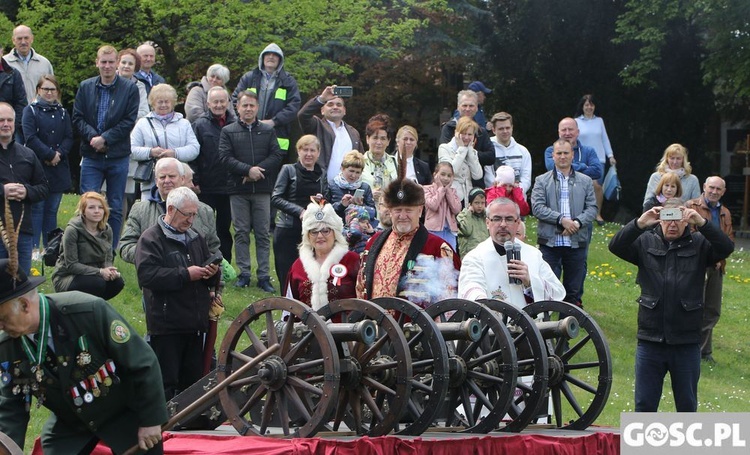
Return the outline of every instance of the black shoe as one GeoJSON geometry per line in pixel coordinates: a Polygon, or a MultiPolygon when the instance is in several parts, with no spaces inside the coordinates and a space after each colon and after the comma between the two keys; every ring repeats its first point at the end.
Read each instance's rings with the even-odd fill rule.
{"type": "Polygon", "coordinates": [[[605,220],[601,219],[596,219],[596,224],[597,222],[598,226],[603,227],[605,224],[605,220]]]}
{"type": "Polygon", "coordinates": [[[247,287],[250,285],[250,281],[251,279],[249,275],[240,275],[234,285],[236,287],[241,287],[239,288],[247,287]]]}
{"type": "Polygon", "coordinates": [[[260,279],[258,280],[257,287],[268,293],[276,293],[276,291],[272,285],[271,286],[270,278],[263,278],[265,279],[260,279]]]}
{"type": "Polygon", "coordinates": [[[711,354],[706,354],[708,355],[702,355],[701,358],[702,361],[707,363],[711,365],[716,365],[717,363],[715,359],[713,358],[711,354]]]}

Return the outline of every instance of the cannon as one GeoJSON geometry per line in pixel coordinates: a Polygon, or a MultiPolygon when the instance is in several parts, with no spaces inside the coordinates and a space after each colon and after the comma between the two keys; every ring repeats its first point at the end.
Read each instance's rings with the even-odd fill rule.
{"type": "Polygon", "coordinates": [[[348,299],[332,302],[318,311],[290,298],[272,297],[250,304],[232,323],[217,352],[217,369],[170,402],[171,413],[185,413],[179,424],[189,426],[190,420],[201,419],[213,428],[227,419],[241,435],[266,435],[272,431],[286,437],[310,437],[322,431],[341,431],[344,426],[353,434],[376,436],[388,434],[418,435],[430,430],[485,433],[495,430],[517,432],[547,417],[556,428],[586,429],[602,411],[611,388],[612,366],[606,339],[595,321],[581,309],[563,302],[546,301],[532,304],[521,309],[500,300],[468,301],[455,298],[441,301],[424,309],[402,298],[348,299]],[[185,408],[203,392],[219,396],[186,414],[185,408]]]}

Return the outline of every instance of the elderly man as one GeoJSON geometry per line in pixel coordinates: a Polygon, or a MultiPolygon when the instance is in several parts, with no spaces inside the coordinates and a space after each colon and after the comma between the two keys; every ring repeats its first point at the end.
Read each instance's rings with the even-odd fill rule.
{"type": "Polygon", "coordinates": [[[28,103],[32,103],[36,98],[37,92],[37,85],[41,76],[47,74],[53,74],[53,68],[49,60],[35,51],[32,47],[34,40],[34,36],[31,29],[25,25],[19,25],[13,30],[12,41],[14,45],[14,49],[3,57],[7,61],[9,65],[16,69],[22,76],[28,103]]]}
{"type": "Polygon", "coordinates": [[[146,322],[150,337],[150,343],[159,361],[166,399],[170,399],[200,379],[203,372],[203,338],[207,331],[210,306],[221,277],[217,272],[220,268],[217,262],[206,262],[211,256],[204,237],[190,227],[197,215],[199,201],[196,194],[190,189],[183,187],[172,190],[167,197],[167,211],[158,221],[157,225],[148,228],[138,241],[136,253],[136,266],[139,286],[143,289],[146,312],[146,322]]]}
{"type": "Polygon", "coordinates": [[[520,221],[520,209],[513,200],[506,198],[496,198],[486,208],[486,224],[491,237],[481,243],[464,257],[459,277],[458,290],[458,297],[473,300],[488,298],[503,300],[521,308],[530,302],[545,300],[562,300],[565,296],[565,289],[550,267],[544,260],[539,250],[517,239],[516,234],[520,221]],[[520,248],[520,259],[507,260],[505,246],[507,242],[512,242],[515,250],[520,248]]]}
{"type": "Polygon", "coordinates": [[[654,207],[626,225],[610,240],[609,247],[611,252],[626,261],[638,266],[637,282],[641,289],[638,299],[638,342],[635,360],[635,412],[656,412],[661,398],[664,378],[669,371],[677,412],[695,412],[697,408],[697,390],[700,373],[700,349],[705,269],[728,257],[734,249],[733,243],[716,224],[709,222],[693,209],[679,207],[681,200],[674,198],[666,201],[663,207],[654,207]],[[688,226],[694,227],[696,231],[692,233],[688,226]]]}
{"type": "MultiPolygon", "coordinates": [[[[595,150],[591,147],[582,145],[578,139],[579,133],[577,122],[573,118],[567,117],[559,121],[558,130],[559,138],[571,143],[573,153],[571,165],[574,171],[585,174],[595,182],[603,176],[603,166],[599,161],[595,150]]],[[[553,146],[549,146],[545,151],[545,166],[548,171],[552,170],[555,165],[553,158],[553,146]]]]}
{"type": "MultiPolygon", "coordinates": [[[[712,353],[712,332],[720,317],[721,311],[723,279],[726,269],[726,259],[722,260],[706,268],[706,282],[704,292],[705,306],[701,334],[701,358],[709,363],[715,363],[712,353]]],[[[719,202],[726,190],[726,183],[720,176],[713,176],[707,178],[703,186],[703,194],[698,198],[687,201],[685,207],[694,209],[704,218],[719,228],[734,242],[734,237],[731,214],[728,208],[719,202]]]]}
{"type": "Polygon", "coordinates": [[[513,119],[512,115],[506,112],[500,112],[493,115],[491,121],[495,135],[491,139],[492,144],[495,152],[495,161],[493,165],[484,167],[485,175],[485,184],[487,188],[493,187],[495,182],[495,173],[498,167],[505,165],[512,167],[515,173],[516,181],[522,189],[525,195],[531,188],[532,162],[530,154],[526,147],[516,142],[513,136],[513,119]]]}
{"type": "Polygon", "coordinates": [[[141,59],[141,66],[139,71],[134,76],[144,84],[148,95],[153,87],[161,83],[166,83],[164,78],[152,70],[152,69],[156,62],[156,52],[154,47],[149,41],[139,45],[136,51],[141,59]]]}
{"type": "MultiPolygon", "coordinates": [[[[131,209],[119,245],[120,256],[126,262],[135,263],[137,242],[145,230],[157,224],[159,218],[166,213],[166,200],[171,191],[185,185],[185,165],[174,158],[169,157],[158,160],[154,168],[155,182],[155,187],[152,188],[148,197],[137,202],[131,209]]],[[[217,236],[213,211],[207,204],[199,203],[196,217],[192,223],[192,227],[206,239],[209,249],[213,253],[219,250],[220,244],[217,236]]]]}
{"type": "Polygon", "coordinates": [[[448,244],[439,237],[428,232],[420,222],[425,200],[423,188],[417,183],[407,179],[400,179],[392,182],[386,188],[383,197],[389,210],[392,226],[373,235],[368,242],[362,255],[362,261],[356,287],[358,297],[366,299],[387,296],[401,296],[424,307],[446,298],[455,297],[458,271],[461,264],[459,257],[448,244]],[[426,282],[425,278],[433,278],[426,282]]]}
{"type": "Polygon", "coordinates": [[[558,277],[562,274],[566,291],[565,302],[581,305],[582,288],[585,277],[588,247],[591,237],[590,231],[597,210],[591,177],[574,170],[572,146],[567,140],[560,139],[554,143],[554,169],[536,178],[531,197],[532,214],[538,219],[537,236],[543,257],[558,277]]]}
{"type": "Polygon", "coordinates": [[[321,94],[309,100],[297,114],[300,125],[305,134],[312,134],[316,136],[321,144],[318,162],[320,166],[327,170],[328,185],[333,185],[333,179],[340,172],[343,156],[351,150],[357,150],[364,154],[363,145],[359,134],[355,128],[347,124],[343,120],[346,114],[346,108],[344,99],[334,94],[335,86],[327,86],[321,94]],[[314,115],[319,112],[323,118],[314,115]]]}
{"type": "Polygon", "coordinates": [[[136,444],[151,454],[162,454],[161,426],[168,418],[161,382],[161,374],[154,352],[113,307],[100,298],[78,292],[68,292],[45,295],[35,289],[44,281],[45,277],[29,277],[21,271],[10,270],[9,261],[4,259],[0,263],[0,364],[2,368],[2,384],[0,388],[0,430],[8,435],[23,448],[32,396],[52,413],[41,432],[42,451],[46,454],[90,453],[100,439],[116,453],[121,453],[136,444]]]}

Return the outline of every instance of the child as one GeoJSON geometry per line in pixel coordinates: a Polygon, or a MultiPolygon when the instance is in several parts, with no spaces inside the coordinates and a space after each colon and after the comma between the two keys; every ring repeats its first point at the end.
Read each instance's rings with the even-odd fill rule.
{"type": "Polygon", "coordinates": [[[479,188],[472,188],[469,193],[469,205],[459,213],[457,217],[458,231],[458,251],[462,260],[463,260],[466,254],[473,249],[480,243],[489,237],[489,232],[485,220],[486,197],[483,189],[479,188]]]}
{"type": "Polygon", "coordinates": [[[431,233],[440,237],[456,251],[456,236],[458,229],[455,216],[461,211],[461,203],[455,189],[452,185],[453,181],[453,168],[449,162],[439,162],[435,168],[432,184],[423,186],[425,193],[425,228],[431,233]]]}
{"type": "Polygon", "coordinates": [[[349,250],[358,253],[363,252],[367,242],[375,231],[370,223],[370,217],[367,211],[364,207],[351,205],[346,211],[344,234],[347,240],[349,246],[349,250]]]}
{"type": "Polygon", "coordinates": [[[327,198],[336,212],[344,222],[346,209],[351,205],[364,206],[368,213],[371,220],[375,218],[376,210],[373,195],[371,188],[367,183],[362,181],[361,176],[365,163],[363,154],[356,150],[352,150],[344,155],[341,166],[341,172],[334,178],[333,183],[329,188],[329,197],[327,198]],[[363,196],[355,198],[354,195],[357,190],[363,190],[363,196]]]}
{"type": "Polygon", "coordinates": [[[495,186],[491,188],[486,189],[486,204],[499,197],[505,197],[514,201],[519,207],[521,216],[525,217],[531,212],[525,196],[521,188],[515,181],[515,172],[513,168],[509,166],[500,166],[496,171],[495,186]]]}
{"type": "Polygon", "coordinates": [[[643,210],[645,212],[656,206],[662,206],[663,202],[672,197],[681,198],[682,194],[682,186],[679,174],[670,172],[663,174],[656,187],[655,192],[656,196],[652,197],[645,202],[644,201],[643,210]]]}

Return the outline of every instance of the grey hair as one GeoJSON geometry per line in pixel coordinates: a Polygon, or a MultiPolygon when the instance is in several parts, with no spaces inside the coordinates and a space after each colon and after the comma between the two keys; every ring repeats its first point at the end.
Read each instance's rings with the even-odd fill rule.
{"type": "Polygon", "coordinates": [[[209,67],[206,73],[207,78],[214,75],[220,78],[225,85],[229,81],[230,77],[230,70],[225,66],[217,63],[210,66],[209,67]]]}
{"type": "Polygon", "coordinates": [[[221,92],[224,93],[227,97],[228,100],[229,98],[229,93],[225,87],[218,86],[214,86],[209,89],[207,93],[207,100],[211,95],[212,94],[217,92],[221,92]]]}
{"type": "Polygon", "coordinates": [[[457,99],[457,105],[460,105],[462,96],[463,97],[472,97],[478,104],[478,97],[477,93],[471,90],[463,90],[458,92],[457,99]]]}
{"type": "Polygon", "coordinates": [[[175,158],[171,157],[166,157],[158,159],[156,163],[154,169],[154,174],[156,174],[164,168],[170,166],[176,166],[178,173],[182,178],[185,174],[185,169],[183,163],[175,158]]]}
{"type": "Polygon", "coordinates": [[[178,208],[183,207],[186,202],[191,202],[197,204],[199,201],[197,196],[190,188],[184,187],[178,187],[169,192],[169,194],[167,197],[166,206],[168,207],[172,206],[178,208]]]}
{"type": "Polygon", "coordinates": [[[511,205],[515,207],[516,217],[520,219],[520,209],[517,203],[511,199],[506,197],[499,197],[494,199],[486,206],[485,211],[485,216],[489,219],[489,214],[490,208],[494,206],[498,206],[511,205]]]}

